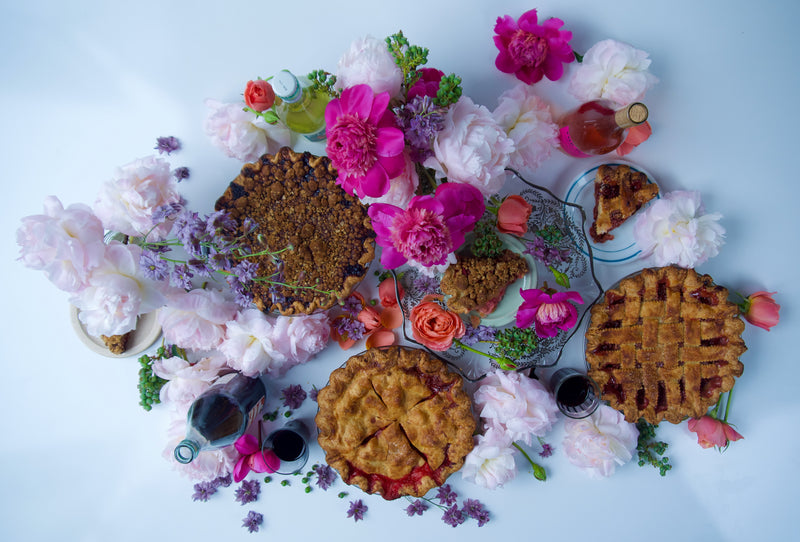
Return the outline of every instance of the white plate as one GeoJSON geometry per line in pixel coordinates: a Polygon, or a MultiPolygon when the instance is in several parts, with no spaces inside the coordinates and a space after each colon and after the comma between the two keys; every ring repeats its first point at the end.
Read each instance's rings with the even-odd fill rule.
{"type": "MultiPolygon", "coordinates": [[[[626,162],[617,161],[597,165],[583,172],[571,184],[564,199],[568,202],[581,205],[586,213],[587,219],[584,225],[584,230],[588,242],[592,248],[593,256],[596,261],[607,263],[621,263],[628,262],[639,257],[641,250],[635,242],[633,235],[634,225],[637,215],[651,204],[653,200],[645,204],[637,213],[611,232],[614,236],[614,239],[601,243],[596,243],[588,232],[593,222],[593,212],[595,204],[594,189],[594,181],[597,170],[601,165],[628,165],[632,170],[646,174],[649,183],[655,183],[654,178],[640,167],[626,162]]],[[[660,193],[655,197],[660,199],[660,193]]]]}
{"type": "Polygon", "coordinates": [[[74,330],[83,343],[93,351],[104,356],[114,358],[124,358],[136,355],[146,350],[156,341],[161,334],[161,328],[158,322],[157,310],[140,316],[137,321],[137,325],[128,339],[126,351],[121,354],[112,354],[100,338],[89,335],[85,326],[78,317],[79,309],[73,305],[70,305],[70,317],[74,330]]]}

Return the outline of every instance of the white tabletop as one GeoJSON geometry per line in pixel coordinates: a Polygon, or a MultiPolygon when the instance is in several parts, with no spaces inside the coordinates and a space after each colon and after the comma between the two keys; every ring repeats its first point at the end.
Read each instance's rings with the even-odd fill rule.
{"type": "MultiPolygon", "coordinates": [[[[500,536],[529,539],[776,540],[797,531],[792,521],[800,495],[797,422],[800,410],[794,383],[799,359],[793,336],[798,328],[797,236],[800,227],[794,191],[800,79],[794,58],[800,48],[795,26],[800,14],[798,2],[690,1],[576,0],[418,1],[385,4],[372,1],[224,2],[66,2],[33,0],[0,6],[0,96],[3,106],[0,148],[4,190],[2,223],[4,298],[0,395],[7,406],[0,420],[0,462],[4,487],[0,493],[0,540],[272,540],[481,539],[500,536]],[[152,153],[157,136],[174,135],[184,143],[178,160],[193,173],[180,187],[194,209],[206,213],[242,165],[213,148],[202,130],[206,97],[230,102],[240,97],[245,81],[286,68],[302,73],[322,67],[331,71],[352,40],[367,34],[382,38],[400,29],[414,43],[430,48],[429,65],[461,75],[467,95],[492,109],[499,94],[516,81],[494,68],[493,26],[498,15],[518,16],[535,6],[542,17],[560,17],[574,33],[573,47],[581,52],[605,37],[625,41],[648,52],[659,83],[647,95],[654,135],[628,158],[651,172],[664,190],[700,190],[707,210],[722,213],[728,240],[718,256],[697,268],[735,291],[776,290],[783,320],[770,333],[749,325],[745,332],[744,374],[738,381],[732,419],[744,438],[722,453],[701,449],[685,425],[661,424],[658,437],[668,442],[673,470],[662,479],[655,469],[628,463],[611,478],[593,481],[561,454],[562,423],[548,437],[557,454],[541,461],[550,475],[546,484],[535,481],[518,456],[519,475],[502,489],[487,491],[454,476],[449,480],[460,496],[480,499],[491,512],[491,522],[480,529],[472,522],[454,529],[441,522],[439,511],[408,519],[404,500],[389,503],[338,482],[331,490],[304,493],[299,480],[290,487],[264,484],[258,502],[240,507],[230,486],[203,503],[192,501],[192,482],[178,475],[162,457],[168,415],[164,408],[146,412],[138,406],[136,358],[110,359],[89,351],[72,331],[66,295],[18,261],[14,233],[23,216],[40,213],[45,196],[56,195],[65,203],[93,202],[99,187],[118,166],[152,153]],[[240,524],[251,508],[265,515],[260,533],[251,535],[240,524]],[[345,517],[349,501],[361,498],[369,508],[363,523],[345,517]]],[[[335,344],[320,357],[291,371],[284,381],[319,387],[346,357],[335,344]]],[[[529,176],[562,196],[577,167],[575,160],[557,154],[529,176]]],[[[561,82],[536,85],[559,112],[576,104],[561,82]]],[[[598,278],[605,286],[644,264],[598,267],[598,278]]],[[[569,344],[564,364],[581,363],[580,344],[569,344]]],[[[309,400],[298,415],[311,419],[314,407],[309,400]]],[[[310,461],[322,461],[322,451],[314,444],[310,461]]],[[[274,399],[283,382],[269,383],[274,399]]]]}

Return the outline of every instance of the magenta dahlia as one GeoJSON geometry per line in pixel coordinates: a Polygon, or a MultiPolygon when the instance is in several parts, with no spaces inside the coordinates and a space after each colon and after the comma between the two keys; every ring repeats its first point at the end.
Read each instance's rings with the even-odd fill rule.
{"type": "Polygon", "coordinates": [[[572,62],[575,58],[574,53],[569,43],[572,37],[572,32],[560,30],[564,23],[560,19],[551,18],[539,25],[536,9],[525,12],[516,22],[511,16],[497,17],[494,40],[499,52],[495,62],[497,68],[504,73],[513,73],[519,79],[528,84],[533,84],[541,80],[543,76],[553,81],[558,80],[563,74],[563,64],[572,62]]]}
{"type": "Polygon", "coordinates": [[[356,193],[358,197],[380,197],[387,193],[390,187],[390,180],[401,174],[406,166],[403,155],[404,139],[403,131],[396,127],[393,114],[388,108],[390,97],[386,92],[375,95],[368,85],[362,84],[346,88],[339,98],[331,100],[326,108],[327,154],[338,173],[338,182],[348,194],[356,193]]]}

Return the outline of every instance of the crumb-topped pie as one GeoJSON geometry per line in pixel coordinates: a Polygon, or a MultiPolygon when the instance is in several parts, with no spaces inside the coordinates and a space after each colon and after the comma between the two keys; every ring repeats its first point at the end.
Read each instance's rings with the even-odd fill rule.
{"type": "Polygon", "coordinates": [[[646,203],[656,197],[659,191],[657,184],[649,183],[647,177],[644,173],[632,170],[628,165],[601,165],[597,170],[594,182],[595,205],[593,213],[594,221],[590,228],[590,234],[595,242],[601,243],[615,238],[610,232],[622,224],[646,203]]]}
{"type": "Polygon", "coordinates": [[[307,152],[297,153],[285,146],[274,155],[265,155],[254,163],[245,164],[240,173],[216,202],[216,210],[227,209],[240,225],[249,216],[258,226],[242,243],[253,253],[269,250],[281,252],[277,261],[267,255],[250,258],[259,264],[259,276],[284,284],[280,286],[266,282],[255,282],[252,289],[256,306],[265,312],[279,312],[285,315],[307,313],[329,308],[340,299],[346,298],[363,278],[374,257],[374,231],[364,205],[336,184],[337,173],[327,157],[315,156],[307,152]]]}
{"type": "Polygon", "coordinates": [[[387,349],[374,348],[350,358],[345,365],[332,373],[328,385],[319,391],[316,421],[319,430],[318,441],[325,453],[327,463],[337,470],[346,483],[357,486],[369,493],[378,493],[388,500],[404,496],[421,497],[431,489],[443,484],[448,476],[462,467],[466,456],[473,449],[473,435],[476,425],[468,395],[464,390],[462,377],[448,370],[444,363],[423,350],[395,346],[387,349]]]}
{"type": "Polygon", "coordinates": [[[636,422],[640,417],[655,425],[662,420],[678,423],[687,417],[701,417],[717,401],[720,394],[730,390],[744,369],[738,357],[747,350],[741,336],[745,324],[738,315],[738,307],[728,300],[728,289],[714,284],[709,275],[700,275],[693,270],[674,267],[645,269],[620,281],[618,287],[609,289],[591,309],[591,319],[586,335],[586,357],[589,368],[588,374],[600,385],[603,398],[623,413],[629,422],[636,422]]]}

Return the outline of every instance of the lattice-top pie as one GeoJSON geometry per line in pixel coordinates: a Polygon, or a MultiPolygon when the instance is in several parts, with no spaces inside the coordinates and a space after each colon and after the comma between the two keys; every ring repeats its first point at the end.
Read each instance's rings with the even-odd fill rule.
{"type": "Polygon", "coordinates": [[[714,284],[709,275],[700,275],[691,269],[665,267],[646,269],[621,281],[618,287],[610,289],[591,310],[591,319],[586,335],[586,358],[589,365],[589,375],[599,384],[604,399],[623,413],[628,421],[635,422],[641,417],[654,425],[664,419],[676,424],[687,417],[700,417],[717,401],[720,393],[729,391],[744,369],[738,357],[747,350],[741,336],[745,325],[738,315],[738,307],[727,299],[729,290],[714,284]]]}
{"type": "Polygon", "coordinates": [[[405,495],[419,497],[434,487],[442,485],[450,474],[460,469],[473,446],[473,433],[476,426],[469,397],[463,389],[462,378],[448,370],[445,364],[423,350],[398,347],[386,349],[373,349],[350,358],[345,366],[334,371],[327,386],[319,391],[316,421],[319,430],[318,441],[325,453],[327,463],[337,470],[346,483],[358,486],[368,493],[380,493],[387,501],[405,495]]]}
{"type": "Polygon", "coordinates": [[[593,213],[594,222],[590,228],[590,233],[595,242],[601,243],[615,238],[610,232],[624,222],[646,203],[656,197],[658,193],[658,186],[653,183],[648,183],[647,175],[631,169],[628,165],[613,166],[609,165],[601,165],[597,171],[594,183],[595,205],[593,213]]]}

